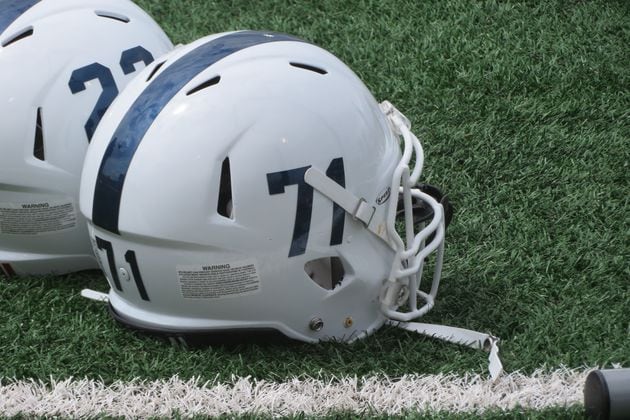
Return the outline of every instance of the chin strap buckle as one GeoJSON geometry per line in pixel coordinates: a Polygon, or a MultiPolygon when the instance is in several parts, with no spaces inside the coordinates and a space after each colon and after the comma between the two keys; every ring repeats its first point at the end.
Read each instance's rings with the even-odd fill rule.
{"type": "Polygon", "coordinates": [[[499,378],[503,371],[503,366],[499,356],[498,338],[491,335],[471,330],[448,326],[432,324],[412,322],[399,322],[390,320],[388,324],[410,331],[436,338],[449,342],[489,352],[488,361],[490,362],[488,367],[491,379],[495,381],[499,378]]]}
{"type": "Polygon", "coordinates": [[[375,207],[371,206],[361,197],[358,204],[356,209],[352,215],[354,218],[360,220],[367,227],[369,226],[375,213],[375,207]]]}

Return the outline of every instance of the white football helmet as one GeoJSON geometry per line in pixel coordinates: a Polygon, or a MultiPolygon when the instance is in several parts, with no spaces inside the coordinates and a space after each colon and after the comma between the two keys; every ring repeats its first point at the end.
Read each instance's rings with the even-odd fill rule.
{"type": "Polygon", "coordinates": [[[139,70],[172,49],[172,44],[162,30],[145,12],[128,0],[9,0],[0,2],[0,266],[5,274],[26,274],[63,273],[98,267],[92,251],[85,221],[78,211],[79,182],[84,156],[97,125],[111,102],[139,70]]]}
{"type": "Polygon", "coordinates": [[[153,64],[128,86],[104,117],[87,154],[81,184],[81,211],[88,221],[90,235],[111,287],[107,297],[114,318],[133,327],[176,337],[239,330],[274,329],[294,339],[310,342],[330,339],[349,341],[370,334],[389,320],[408,321],[430,311],[437,293],[443,257],[444,221],[442,204],[414,187],[422,172],[423,154],[420,142],[410,131],[409,121],[388,102],[379,105],[358,77],[335,56],[322,49],[288,35],[245,31],[212,35],[178,49],[153,64]],[[419,232],[413,232],[412,197],[431,207],[433,216],[419,232]],[[436,252],[430,293],[419,291],[425,257],[436,252]],[[398,192],[405,198],[404,239],[395,231],[398,192]]]}

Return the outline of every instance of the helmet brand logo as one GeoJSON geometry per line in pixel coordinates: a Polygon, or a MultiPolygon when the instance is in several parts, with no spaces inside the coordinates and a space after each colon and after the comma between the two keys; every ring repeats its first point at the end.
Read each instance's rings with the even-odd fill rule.
{"type": "Polygon", "coordinates": [[[388,201],[389,198],[391,194],[391,187],[386,187],[385,189],[380,192],[376,199],[376,204],[381,205],[388,201]]]}

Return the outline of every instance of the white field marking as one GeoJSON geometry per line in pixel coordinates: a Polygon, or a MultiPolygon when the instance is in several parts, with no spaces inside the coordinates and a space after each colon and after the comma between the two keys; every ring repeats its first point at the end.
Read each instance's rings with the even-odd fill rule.
{"type": "Polygon", "coordinates": [[[503,376],[494,383],[478,375],[457,376],[452,374],[405,376],[396,379],[384,377],[349,377],[325,381],[309,378],[278,383],[248,378],[235,378],[228,383],[204,382],[198,379],[182,380],[176,377],[166,380],[150,381],[136,380],[129,382],[118,381],[106,386],[101,381],[68,379],[45,384],[39,381],[2,380],[0,384],[0,414],[11,416],[19,414],[30,416],[54,415],[72,417],[104,415],[140,418],[152,416],[170,416],[175,410],[182,416],[256,413],[274,415],[309,414],[324,414],[341,410],[357,413],[397,414],[406,411],[483,412],[490,409],[508,410],[517,407],[540,409],[556,406],[564,407],[582,404],[584,379],[590,370],[571,370],[563,368],[552,372],[536,371],[531,377],[517,372],[503,376]]]}

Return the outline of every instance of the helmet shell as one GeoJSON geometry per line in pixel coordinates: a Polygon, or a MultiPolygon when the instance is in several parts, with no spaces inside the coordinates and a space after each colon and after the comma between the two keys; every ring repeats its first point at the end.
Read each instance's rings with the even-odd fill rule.
{"type": "Polygon", "coordinates": [[[172,44],[154,20],[129,0],[23,0],[19,1],[5,1],[0,4],[0,188],[0,262],[17,274],[58,274],[98,267],[90,243],[85,220],[79,212],[78,201],[80,174],[88,145],[102,116],[119,92],[149,63],[172,49],[172,44]]]}
{"type": "Polygon", "coordinates": [[[111,286],[109,300],[117,319],[139,328],[168,333],[200,333],[244,329],[274,329],[300,341],[353,340],[377,329],[386,321],[379,308],[379,293],[392,265],[393,252],[390,246],[346,213],[336,211],[333,202],[303,182],[304,168],[317,167],[376,208],[374,219],[385,224],[387,192],[401,155],[398,141],[373,96],[353,72],[335,56],[318,47],[287,35],[243,31],[209,36],[172,52],[136,78],[104,117],[86,158],[81,185],[81,211],[87,219],[97,256],[101,259],[111,286]],[[230,202],[221,206],[227,189],[230,202]]]}

